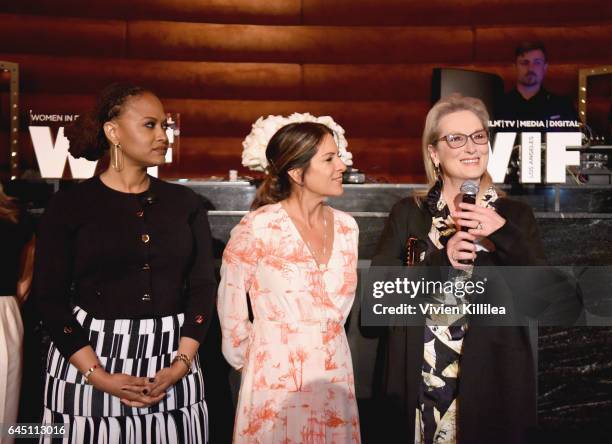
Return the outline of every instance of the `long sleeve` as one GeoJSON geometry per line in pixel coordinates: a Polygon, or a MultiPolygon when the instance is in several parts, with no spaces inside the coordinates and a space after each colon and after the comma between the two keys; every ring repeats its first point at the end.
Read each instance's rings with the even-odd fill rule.
{"type": "Polygon", "coordinates": [[[354,236],[354,243],[353,247],[355,254],[356,261],[355,262],[355,267],[357,267],[359,256],[359,226],[357,222],[353,218],[354,229],[355,227],[354,236]]]}
{"type": "Polygon", "coordinates": [[[260,240],[256,239],[253,230],[253,214],[247,214],[232,231],[230,239],[224,251],[221,269],[221,280],[218,291],[218,298],[217,305],[222,333],[222,352],[229,364],[240,370],[244,364],[252,325],[249,319],[247,299],[247,294],[253,283],[257,265],[263,249],[260,240]]]}
{"type": "Polygon", "coordinates": [[[400,266],[404,264],[404,259],[406,253],[405,246],[406,239],[404,239],[408,222],[408,214],[403,200],[394,205],[386,222],[377,245],[375,254],[372,259],[371,266],[400,266]]]}
{"type": "Polygon", "coordinates": [[[520,278],[513,279],[513,274],[509,272],[507,283],[516,298],[518,306],[522,312],[539,320],[542,325],[572,325],[580,315],[582,310],[582,304],[573,279],[561,269],[548,267],[536,220],[530,207],[521,203],[505,200],[500,202],[498,209],[506,219],[504,226],[488,238],[496,245],[496,250],[493,254],[498,265],[511,266],[520,266],[520,278]]]}
{"type": "MultiPolygon", "coordinates": [[[[409,237],[413,236],[422,241],[426,241],[431,225],[431,218],[427,211],[418,207],[413,198],[408,198],[399,201],[394,205],[386,222],[377,246],[375,254],[372,260],[372,266],[401,266],[406,264],[406,243],[409,237]]],[[[451,265],[446,256],[446,250],[442,249],[428,252],[424,262],[418,265],[445,266],[451,265]]]]}
{"type": "Polygon", "coordinates": [[[496,245],[496,250],[494,254],[501,265],[546,265],[546,260],[536,220],[531,209],[526,205],[506,200],[500,202],[498,209],[501,215],[506,218],[506,223],[498,230],[488,237],[496,245]]]}
{"type": "Polygon", "coordinates": [[[194,197],[198,200],[197,209],[191,220],[190,224],[193,236],[195,249],[194,259],[187,277],[186,288],[186,294],[185,321],[181,332],[182,336],[190,337],[201,343],[209,328],[215,301],[216,282],[212,252],[212,238],[206,210],[199,197],[194,194],[194,197]]]}
{"type": "Polygon", "coordinates": [[[18,223],[0,218],[0,246],[0,269],[2,272],[0,275],[0,295],[16,295],[17,283],[20,278],[20,272],[23,265],[20,260],[23,256],[24,249],[28,244],[32,238],[33,230],[33,225],[31,220],[26,211],[20,211],[18,223]]]}
{"type": "Polygon", "coordinates": [[[74,353],[84,346],[89,345],[88,336],[72,314],[70,304],[70,289],[73,277],[75,232],[69,221],[73,220],[71,211],[73,194],[60,192],[53,198],[40,223],[37,238],[33,283],[33,295],[37,309],[54,343],[65,358],[69,358],[74,353]]]}

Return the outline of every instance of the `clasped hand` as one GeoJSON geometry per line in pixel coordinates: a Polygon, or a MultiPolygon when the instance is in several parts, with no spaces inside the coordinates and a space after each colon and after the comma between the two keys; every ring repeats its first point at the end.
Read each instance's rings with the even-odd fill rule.
{"type": "Polygon", "coordinates": [[[476,257],[476,245],[473,243],[479,238],[487,237],[504,226],[507,221],[493,209],[488,207],[482,207],[472,204],[462,202],[457,205],[462,209],[451,213],[457,227],[457,231],[449,240],[446,246],[446,250],[449,261],[454,268],[464,269],[470,266],[458,262],[461,260],[473,261],[476,257]],[[461,231],[461,227],[468,227],[468,231],[461,231]]]}
{"type": "Polygon", "coordinates": [[[185,375],[186,369],[183,365],[173,365],[170,367],[164,368],[158,371],[155,376],[150,378],[144,377],[139,377],[118,373],[110,374],[103,371],[95,372],[90,378],[91,383],[98,389],[120,398],[122,403],[128,406],[138,408],[144,408],[152,406],[160,402],[166,395],[167,388],[175,384],[185,375]]]}

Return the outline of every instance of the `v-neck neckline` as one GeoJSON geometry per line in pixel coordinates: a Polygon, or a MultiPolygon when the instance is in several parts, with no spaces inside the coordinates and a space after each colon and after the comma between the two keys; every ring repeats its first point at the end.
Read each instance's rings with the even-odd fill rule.
{"type": "Polygon", "coordinates": [[[319,263],[310,247],[306,241],[302,236],[299,230],[283,204],[280,201],[278,204],[283,212],[289,224],[294,235],[305,247],[311,260],[314,262],[317,268],[322,271],[326,271],[328,268],[332,259],[335,250],[336,234],[335,226],[336,218],[333,209],[329,207],[332,218],[331,224],[332,234],[331,248],[326,263],[319,263]]]}

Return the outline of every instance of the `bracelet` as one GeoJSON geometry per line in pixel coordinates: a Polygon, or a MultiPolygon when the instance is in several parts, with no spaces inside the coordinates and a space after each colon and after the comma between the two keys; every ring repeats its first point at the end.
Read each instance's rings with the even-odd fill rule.
{"type": "Polygon", "coordinates": [[[177,354],[172,361],[172,365],[173,364],[178,361],[182,362],[187,368],[188,373],[191,369],[191,359],[185,354],[180,353],[182,354],[177,354]]]}
{"type": "Polygon", "coordinates": [[[84,379],[85,383],[89,384],[89,377],[93,374],[96,369],[100,367],[100,365],[99,364],[95,364],[95,365],[87,370],[84,374],[84,379]]]}

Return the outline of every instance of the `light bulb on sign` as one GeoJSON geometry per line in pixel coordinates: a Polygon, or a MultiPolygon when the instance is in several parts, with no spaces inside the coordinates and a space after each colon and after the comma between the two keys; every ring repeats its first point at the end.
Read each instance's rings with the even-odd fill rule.
{"type": "Polygon", "coordinates": [[[174,127],[176,123],[173,119],[171,115],[168,115],[166,122],[167,127],[166,129],[166,133],[169,143],[171,146],[174,142],[174,127]]]}
{"type": "Polygon", "coordinates": [[[173,148],[175,141],[175,136],[178,136],[179,132],[177,125],[177,121],[173,117],[172,113],[167,113],[166,128],[166,135],[168,139],[169,146],[165,156],[165,163],[172,163],[173,159],[173,148]]]}

